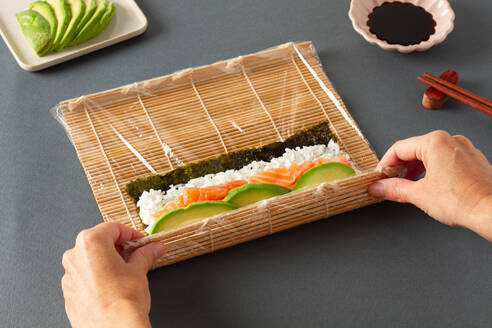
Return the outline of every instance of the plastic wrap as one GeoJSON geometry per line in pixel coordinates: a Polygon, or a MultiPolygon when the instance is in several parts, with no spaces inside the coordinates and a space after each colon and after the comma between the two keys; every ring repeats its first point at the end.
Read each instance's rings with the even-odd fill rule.
{"type": "Polygon", "coordinates": [[[153,240],[167,244],[167,253],[157,262],[156,267],[172,263],[213,251],[376,202],[367,193],[367,185],[385,175],[375,170],[377,158],[325,74],[311,42],[291,43],[197,68],[186,69],[173,74],[62,102],[51,111],[68,133],[89,181],[104,220],[120,222],[142,231],[146,228],[140,219],[135,201],[125,191],[126,185],[136,179],[155,174],[163,174],[184,164],[278,141],[283,141],[293,134],[323,121],[327,121],[340,147],[348,154],[358,171],[356,176],[314,188],[269,199],[194,223],[170,232],[154,234],[127,245],[127,253],[153,240]]]}

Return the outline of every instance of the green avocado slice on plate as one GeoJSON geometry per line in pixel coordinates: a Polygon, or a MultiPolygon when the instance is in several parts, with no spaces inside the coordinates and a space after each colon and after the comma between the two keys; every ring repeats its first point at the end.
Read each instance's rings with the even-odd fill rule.
{"type": "Polygon", "coordinates": [[[113,2],[111,2],[107,5],[106,10],[99,23],[93,30],[84,37],[79,40],[80,43],[87,41],[95,37],[102,32],[111,21],[114,15],[115,11],[115,7],[113,2]]]}
{"type": "Polygon", "coordinates": [[[61,40],[63,36],[71,19],[71,12],[69,6],[65,0],[46,0],[47,3],[53,8],[55,15],[57,19],[57,30],[55,39],[52,42],[55,49],[59,47],[61,40]]]}
{"type": "Polygon", "coordinates": [[[55,50],[59,51],[68,45],[73,39],[75,37],[76,29],[80,21],[83,17],[85,12],[85,3],[81,0],[66,0],[69,5],[71,12],[71,19],[63,36],[61,39],[57,49],[55,50]]]}
{"type": "Polygon", "coordinates": [[[80,21],[77,25],[76,30],[74,34],[74,38],[76,37],[89,20],[93,15],[97,9],[97,5],[96,0],[84,0],[85,8],[85,10],[84,15],[80,21]]]}
{"type": "Polygon", "coordinates": [[[308,187],[313,187],[326,182],[330,182],[352,176],[356,174],[355,170],[348,165],[342,163],[336,162],[330,162],[328,163],[322,164],[314,167],[306,171],[299,179],[292,189],[293,191],[308,187]]]}
{"type": "Polygon", "coordinates": [[[153,234],[160,232],[173,230],[179,227],[193,223],[219,214],[231,210],[237,209],[237,206],[223,201],[204,201],[193,203],[184,208],[180,208],[174,209],[162,215],[153,226],[150,233],[153,234]]]}
{"type": "Polygon", "coordinates": [[[49,23],[41,14],[36,11],[32,10],[27,10],[16,14],[16,17],[19,23],[23,33],[29,43],[38,56],[43,56],[47,50],[51,48],[52,44],[51,39],[51,28],[49,23]]]}
{"type": "Polygon", "coordinates": [[[92,35],[94,29],[97,29],[98,25],[99,25],[102,18],[106,12],[107,6],[106,0],[96,0],[97,4],[97,8],[92,16],[85,25],[75,37],[75,38],[71,43],[70,41],[70,46],[74,46],[79,44],[87,40],[88,40],[88,36],[92,35]]]}
{"type": "Polygon", "coordinates": [[[116,9],[114,4],[112,0],[108,5],[105,13],[102,17],[100,23],[89,38],[90,39],[95,37],[103,31],[112,20],[113,17],[116,9]]]}
{"type": "MultiPolygon", "coordinates": [[[[54,12],[53,9],[47,2],[43,1],[36,1],[32,3],[31,4],[29,8],[29,9],[37,12],[43,16],[48,22],[50,26],[51,35],[51,40],[54,40],[56,36],[57,28],[57,20],[54,12]]],[[[45,50],[44,53],[45,54],[51,51],[51,47],[45,50]]]]}
{"type": "Polygon", "coordinates": [[[231,190],[224,199],[224,201],[231,203],[240,207],[246,206],[257,202],[266,199],[282,195],[290,192],[290,189],[275,184],[265,183],[250,183],[237,188],[231,190]]]}

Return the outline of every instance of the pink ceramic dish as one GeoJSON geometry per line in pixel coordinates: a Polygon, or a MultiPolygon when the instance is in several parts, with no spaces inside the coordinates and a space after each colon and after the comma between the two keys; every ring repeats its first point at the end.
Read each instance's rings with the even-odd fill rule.
{"type": "Polygon", "coordinates": [[[368,15],[372,12],[374,8],[381,5],[385,2],[394,2],[390,0],[352,0],[349,12],[349,16],[352,22],[354,29],[366,39],[369,43],[377,45],[386,50],[396,50],[400,52],[406,53],[414,51],[425,51],[434,45],[442,42],[453,29],[455,16],[454,12],[447,0],[399,0],[399,2],[410,3],[422,7],[431,14],[436,22],[435,33],[432,34],[428,40],[412,45],[407,46],[396,44],[390,44],[385,41],[379,39],[369,31],[369,26],[367,25],[368,15]]]}

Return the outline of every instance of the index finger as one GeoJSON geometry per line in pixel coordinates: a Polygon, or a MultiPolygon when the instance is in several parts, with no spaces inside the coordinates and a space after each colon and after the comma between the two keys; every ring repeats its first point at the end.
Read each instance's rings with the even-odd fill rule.
{"type": "Polygon", "coordinates": [[[108,223],[102,223],[90,229],[97,237],[96,239],[100,240],[109,244],[116,245],[120,245],[125,242],[137,239],[144,237],[144,234],[125,225],[115,222],[110,222],[108,223]]]}
{"type": "Polygon", "coordinates": [[[398,141],[390,147],[381,160],[377,166],[381,168],[384,167],[391,167],[404,164],[410,162],[419,161],[423,161],[423,148],[426,142],[426,135],[418,136],[398,141]]]}

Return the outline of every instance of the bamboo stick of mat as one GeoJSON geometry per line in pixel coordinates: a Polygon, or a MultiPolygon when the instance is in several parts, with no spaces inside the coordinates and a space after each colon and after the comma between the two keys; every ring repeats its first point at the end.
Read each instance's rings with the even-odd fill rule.
{"type": "Polygon", "coordinates": [[[278,47],[196,68],[183,70],[176,73],[61,102],[57,114],[64,124],[77,152],[90,184],[104,220],[119,222],[143,231],[144,227],[139,217],[136,205],[124,190],[127,183],[155,172],[163,174],[182,164],[217,156],[224,152],[230,152],[282,140],[303,129],[327,120],[342,149],[348,153],[359,170],[367,173],[339,182],[339,189],[326,190],[328,197],[302,192],[277,199],[265,208],[249,207],[232,212],[219,220],[207,220],[206,230],[196,230],[197,226],[189,226],[159,237],[168,247],[168,253],[158,262],[157,266],[168,264],[235,244],[375,202],[366,192],[367,184],[381,177],[379,173],[371,173],[377,163],[377,158],[324,72],[311,42],[285,44],[278,47]],[[321,198],[313,202],[315,196],[321,198]]]}

